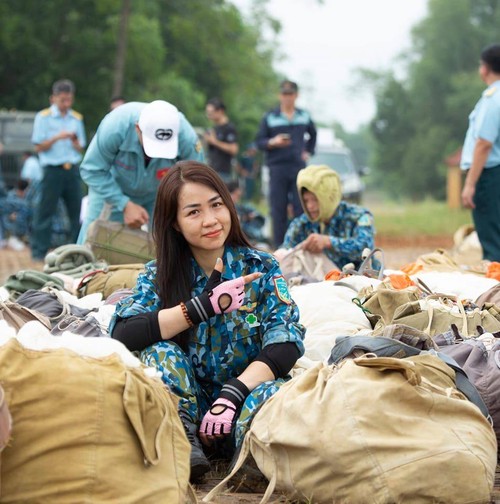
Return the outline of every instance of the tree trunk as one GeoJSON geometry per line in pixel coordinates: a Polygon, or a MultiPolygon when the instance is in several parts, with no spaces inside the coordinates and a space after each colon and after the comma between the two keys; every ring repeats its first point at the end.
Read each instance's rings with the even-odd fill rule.
{"type": "Polygon", "coordinates": [[[122,7],[120,17],[120,22],[117,45],[113,85],[112,97],[122,95],[123,93],[123,88],[127,45],[128,25],[128,21],[130,16],[131,6],[131,0],[122,0],[122,7]]]}

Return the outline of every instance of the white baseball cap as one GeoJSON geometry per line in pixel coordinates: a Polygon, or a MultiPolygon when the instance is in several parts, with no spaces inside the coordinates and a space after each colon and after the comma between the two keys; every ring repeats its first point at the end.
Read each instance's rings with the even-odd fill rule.
{"type": "Polygon", "coordinates": [[[138,125],[142,133],[143,145],[144,150],[147,156],[151,158],[158,158],[173,159],[177,157],[178,151],[178,140],[180,125],[180,117],[178,109],[174,105],[162,100],[156,100],[146,105],[142,110],[139,117],[138,125]]]}

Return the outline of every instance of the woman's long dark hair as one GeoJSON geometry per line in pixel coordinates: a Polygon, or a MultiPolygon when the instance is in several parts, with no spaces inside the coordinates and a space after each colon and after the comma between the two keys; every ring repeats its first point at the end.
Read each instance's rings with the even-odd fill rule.
{"type": "MultiPolygon", "coordinates": [[[[181,302],[190,299],[191,295],[192,270],[191,265],[192,254],[189,245],[182,234],[174,228],[177,218],[179,194],[183,185],[188,182],[201,184],[214,190],[220,195],[230,214],[231,226],[225,245],[251,247],[241,228],[236,210],[227,187],[217,173],[208,165],[194,161],[181,161],[172,166],[160,183],[156,198],[153,220],[153,239],[155,243],[157,260],[157,287],[162,309],[176,306],[181,302]]],[[[186,350],[190,331],[185,331],[174,339],[186,350]]]]}

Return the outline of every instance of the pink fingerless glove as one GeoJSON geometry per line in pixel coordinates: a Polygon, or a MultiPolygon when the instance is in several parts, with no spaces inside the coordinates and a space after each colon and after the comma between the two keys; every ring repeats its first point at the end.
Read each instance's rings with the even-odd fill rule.
{"type": "Polygon", "coordinates": [[[243,277],[227,281],[222,281],[220,272],[214,269],[202,294],[193,298],[185,303],[185,307],[187,311],[187,317],[191,323],[195,325],[207,320],[215,315],[232,311],[238,308],[242,305],[244,297],[244,281],[243,277]]]}
{"type": "Polygon", "coordinates": [[[240,276],[239,278],[221,283],[208,294],[211,304],[215,313],[219,314],[232,311],[238,309],[243,304],[244,296],[244,279],[240,276]],[[229,301],[225,296],[230,296],[230,305],[225,308],[222,308],[227,305],[227,301],[229,301]]]}
{"type": "Polygon", "coordinates": [[[218,398],[212,405],[210,409],[203,418],[200,428],[200,432],[209,435],[230,434],[235,415],[237,410],[234,404],[230,400],[222,398],[218,398]],[[223,410],[217,414],[212,411],[218,411],[219,409],[223,410]]]}

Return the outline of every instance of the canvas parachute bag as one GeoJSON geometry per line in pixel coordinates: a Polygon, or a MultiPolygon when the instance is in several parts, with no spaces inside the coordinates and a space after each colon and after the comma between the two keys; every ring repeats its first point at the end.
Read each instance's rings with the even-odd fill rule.
{"type": "Polygon", "coordinates": [[[283,385],[277,393],[266,402],[256,416],[245,438],[239,460],[231,474],[205,497],[204,502],[210,502],[238,470],[247,455],[251,453],[258,467],[270,482],[261,503],[268,502],[274,490],[281,490],[290,498],[316,503],[361,504],[410,502],[459,504],[489,502],[495,474],[497,445],[492,427],[480,410],[455,388],[455,371],[431,353],[405,358],[363,356],[342,361],[338,366],[320,363],[283,385]]]}
{"type": "Polygon", "coordinates": [[[28,322],[33,321],[37,321],[50,330],[51,323],[48,317],[41,313],[26,307],[18,303],[9,301],[4,302],[0,301],[0,320],[4,320],[8,325],[16,330],[18,330],[28,322]]]}
{"type": "Polygon", "coordinates": [[[153,242],[151,234],[141,229],[133,229],[120,222],[114,222],[109,220],[111,209],[110,205],[106,204],[103,209],[99,218],[90,224],[87,234],[86,243],[90,248],[98,260],[103,260],[110,264],[128,264],[134,262],[140,262],[144,263],[154,259],[155,255],[153,242]]]}
{"type": "Polygon", "coordinates": [[[86,274],[81,280],[77,288],[78,295],[81,297],[94,293],[102,293],[103,299],[107,299],[110,295],[120,289],[129,289],[135,287],[138,276],[145,268],[143,263],[136,263],[132,264],[111,265],[106,268],[93,271],[86,274]]]}
{"type": "Polygon", "coordinates": [[[288,279],[298,275],[317,281],[322,281],[327,273],[334,269],[340,269],[324,254],[314,254],[297,246],[289,250],[280,262],[280,268],[284,276],[288,279]]]}
{"type": "MultiPolygon", "coordinates": [[[[26,346],[30,336],[25,326],[21,344],[17,338],[3,338],[0,347],[0,374],[13,424],[11,440],[0,455],[0,502],[5,503],[33,502],[57,504],[75,502],[110,503],[184,503],[188,492],[190,446],[177,413],[178,401],[159,379],[146,376],[143,366],[132,367],[116,352],[100,357],[83,356],[68,347],[53,348],[54,339],[64,346],[64,339],[46,335],[48,348],[36,350],[26,346]]],[[[37,332],[32,335],[34,343],[43,341],[43,334],[37,332]]],[[[102,338],[93,343],[102,349],[102,338]]],[[[80,338],[88,345],[89,339],[80,338]]]]}
{"type": "Polygon", "coordinates": [[[431,336],[435,336],[449,331],[453,324],[460,330],[462,337],[467,338],[478,336],[484,330],[492,333],[500,331],[500,313],[495,305],[487,305],[482,309],[475,307],[469,309],[464,305],[463,301],[456,296],[433,294],[419,301],[410,302],[400,306],[395,310],[392,321],[393,324],[404,324],[423,331],[431,336]]]}
{"type": "Polygon", "coordinates": [[[50,274],[35,270],[21,270],[16,273],[8,277],[3,287],[8,290],[10,296],[10,300],[14,301],[23,293],[31,289],[39,290],[45,287],[52,287],[56,289],[63,290],[64,288],[64,280],[50,274]]]}

